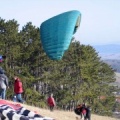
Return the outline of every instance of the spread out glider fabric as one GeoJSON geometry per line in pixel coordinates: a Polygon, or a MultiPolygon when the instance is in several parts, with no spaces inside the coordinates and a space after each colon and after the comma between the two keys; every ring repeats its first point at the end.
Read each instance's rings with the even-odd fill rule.
{"type": "Polygon", "coordinates": [[[80,25],[81,18],[81,14],[80,12],[76,10],[72,10],[72,11],[65,12],[56,16],[53,17],[43,22],[40,27],[40,35],[43,48],[46,53],[50,59],[54,60],[58,60],[62,59],[63,56],[65,51],[69,48],[70,43],[73,36],[77,30],[77,29],[80,25]]]}
{"type": "Polygon", "coordinates": [[[24,107],[23,107],[19,104],[10,103],[9,101],[4,100],[0,100],[0,120],[55,120],[52,118],[46,117],[40,116],[42,115],[37,114],[34,112],[29,110],[24,107]]]}

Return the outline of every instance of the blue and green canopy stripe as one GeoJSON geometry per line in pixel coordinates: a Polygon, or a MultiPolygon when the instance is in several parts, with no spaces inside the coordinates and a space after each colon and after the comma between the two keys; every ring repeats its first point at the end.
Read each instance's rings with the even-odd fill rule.
{"type": "Polygon", "coordinates": [[[49,19],[43,22],[40,27],[40,35],[43,48],[46,53],[50,59],[54,60],[58,60],[62,59],[63,56],[65,51],[69,48],[70,43],[74,33],[75,33],[80,24],[81,17],[81,13],[79,11],[75,10],[71,11],[65,12],[61,14],[60,14],[49,19]]]}

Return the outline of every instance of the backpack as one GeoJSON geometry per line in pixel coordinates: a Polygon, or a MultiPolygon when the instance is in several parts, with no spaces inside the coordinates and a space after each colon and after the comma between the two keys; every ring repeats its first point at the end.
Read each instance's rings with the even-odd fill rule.
{"type": "Polygon", "coordinates": [[[82,105],[78,105],[74,110],[75,114],[80,115],[82,111],[81,112],[82,108],[82,105]]]}

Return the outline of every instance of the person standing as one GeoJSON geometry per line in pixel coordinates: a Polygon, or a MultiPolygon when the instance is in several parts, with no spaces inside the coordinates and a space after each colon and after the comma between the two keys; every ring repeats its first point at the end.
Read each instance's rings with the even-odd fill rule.
{"type": "Polygon", "coordinates": [[[23,88],[22,83],[20,79],[21,78],[15,77],[14,78],[15,82],[14,80],[14,92],[16,96],[18,102],[23,103],[24,102],[22,98],[23,88]]]}
{"type": "Polygon", "coordinates": [[[55,106],[56,105],[55,100],[52,93],[51,95],[50,93],[50,95],[47,100],[48,105],[50,109],[50,111],[54,111],[53,110],[55,106]]]}
{"type": "Polygon", "coordinates": [[[4,73],[4,69],[3,71],[2,67],[0,67],[0,97],[3,99],[5,99],[6,95],[6,89],[9,88],[8,83],[8,78],[4,73]]]}

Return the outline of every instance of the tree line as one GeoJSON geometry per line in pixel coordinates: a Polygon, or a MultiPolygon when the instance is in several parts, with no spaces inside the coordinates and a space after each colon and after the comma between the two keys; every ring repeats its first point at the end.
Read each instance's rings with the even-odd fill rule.
{"type": "Polygon", "coordinates": [[[115,77],[114,70],[107,64],[103,62],[96,51],[92,46],[80,44],[80,42],[74,38],[71,41],[69,48],[65,53],[62,59],[58,61],[50,60],[44,51],[41,43],[40,34],[39,28],[35,26],[30,22],[26,23],[22,28],[22,30],[19,30],[19,25],[17,21],[13,19],[14,20],[5,20],[0,17],[0,54],[6,55],[6,58],[2,64],[0,65],[4,68],[9,79],[9,84],[10,88],[7,92],[7,99],[11,99],[14,95],[13,90],[13,77],[16,75],[20,77],[23,83],[24,89],[23,96],[27,104],[33,105],[41,107],[47,107],[46,103],[46,99],[49,93],[53,92],[57,105],[58,109],[64,109],[66,105],[69,108],[71,103],[74,103],[73,109],[78,104],[84,101],[88,103],[91,107],[93,112],[104,115],[111,115],[113,109],[115,105],[115,98],[113,92],[118,90],[117,88],[109,84],[115,82],[115,77]],[[105,99],[101,99],[100,100],[101,96],[105,96],[105,99]]]}

